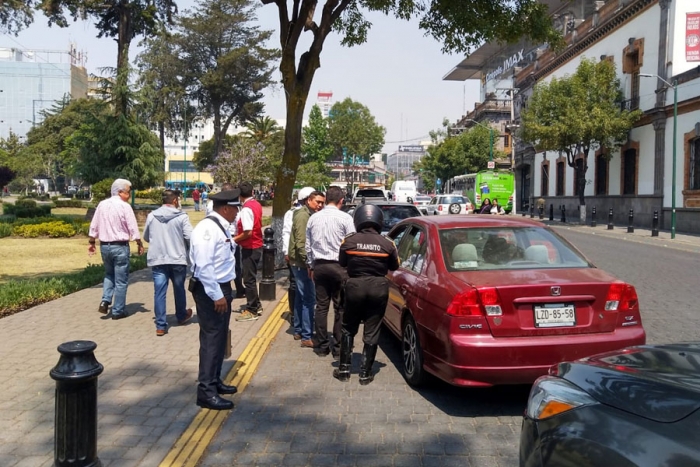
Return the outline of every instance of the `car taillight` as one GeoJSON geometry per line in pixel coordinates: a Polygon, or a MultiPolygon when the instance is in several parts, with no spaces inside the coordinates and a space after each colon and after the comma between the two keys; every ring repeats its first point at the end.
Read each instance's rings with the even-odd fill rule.
{"type": "Polygon", "coordinates": [[[631,285],[624,283],[611,283],[606,299],[605,306],[605,311],[627,311],[636,308],[638,305],[638,297],[635,288],[631,285]]]}
{"type": "Polygon", "coordinates": [[[500,305],[500,298],[495,288],[481,288],[479,289],[471,288],[454,297],[447,309],[447,314],[453,316],[482,316],[485,314],[488,316],[495,316],[502,315],[502,309],[500,305]]]}

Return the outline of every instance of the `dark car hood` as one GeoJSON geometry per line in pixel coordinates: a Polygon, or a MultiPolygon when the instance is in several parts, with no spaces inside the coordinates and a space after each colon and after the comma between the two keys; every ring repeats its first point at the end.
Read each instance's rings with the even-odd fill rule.
{"type": "Polygon", "coordinates": [[[573,362],[565,362],[558,366],[558,375],[583,389],[601,403],[659,422],[675,422],[687,416],[700,408],[700,343],[690,343],[650,346],[640,346],[593,356],[573,362]]]}

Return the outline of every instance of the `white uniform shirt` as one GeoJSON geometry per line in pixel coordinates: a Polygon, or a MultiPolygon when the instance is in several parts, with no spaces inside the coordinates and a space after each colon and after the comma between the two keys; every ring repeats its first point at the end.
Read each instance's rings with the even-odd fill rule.
{"type": "Polygon", "coordinates": [[[283,253],[286,257],[288,254],[289,246],[289,242],[291,234],[293,214],[301,206],[292,208],[285,213],[283,220],[282,241],[282,245],[283,253]]]}
{"type": "Polygon", "coordinates": [[[235,244],[232,242],[229,231],[230,225],[223,217],[216,212],[212,212],[211,216],[216,217],[228,234],[225,235],[216,223],[210,219],[204,219],[197,224],[192,233],[190,251],[190,261],[192,265],[193,276],[202,282],[205,292],[212,300],[216,301],[224,296],[218,283],[228,282],[235,279],[235,258],[232,248],[235,244]]]}

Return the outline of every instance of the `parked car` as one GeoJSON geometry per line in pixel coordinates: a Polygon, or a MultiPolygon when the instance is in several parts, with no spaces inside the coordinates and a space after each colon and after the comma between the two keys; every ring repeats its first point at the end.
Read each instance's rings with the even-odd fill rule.
{"type": "Polygon", "coordinates": [[[539,378],[532,387],[521,431],[520,467],[574,466],[581,467],[608,466],[622,467],[655,466],[675,467],[700,465],[700,343],[688,343],[633,347],[560,364],[550,370],[550,375],[539,378]]]}
{"type": "Polygon", "coordinates": [[[387,201],[388,197],[386,191],[382,189],[378,188],[361,188],[356,190],[353,197],[352,202],[356,203],[360,202],[363,198],[368,201],[372,200],[387,201]]]}
{"type": "Polygon", "coordinates": [[[401,264],[397,271],[389,273],[390,291],[384,323],[402,341],[404,378],[412,385],[420,385],[430,373],[455,386],[488,386],[500,384],[531,383],[554,364],[632,345],[644,344],[646,339],[635,288],[594,266],[573,246],[549,228],[529,219],[497,216],[421,216],[400,221],[387,235],[397,244],[401,264]]]}
{"type": "MultiPolygon", "coordinates": [[[[377,205],[382,209],[384,216],[384,224],[382,230],[382,234],[386,234],[395,225],[401,220],[413,217],[421,216],[421,212],[413,205],[409,203],[405,203],[389,201],[366,201],[366,203],[377,205]]],[[[342,209],[352,215],[354,214],[355,207],[359,204],[351,203],[349,204],[344,204],[342,209]]]]}
{"type": "Polygon", "coordinates": [[[432,199],[426,207],[427,215],[433,215],[462,214],[471,214],[473,211],[473,205],[465,196],[453,194],[451,195],[438,195],[432,198],[432,199]]]}

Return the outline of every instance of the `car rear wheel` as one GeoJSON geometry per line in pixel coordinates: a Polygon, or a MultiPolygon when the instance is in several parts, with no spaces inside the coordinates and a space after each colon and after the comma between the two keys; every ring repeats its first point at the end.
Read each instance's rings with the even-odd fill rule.
{"type": "Polygon", "coordinates": [[[461,210],[461,205],[458,203],[453,203],[449,205],[448,212],[451,214],[459,214],[461,210]]]}
{"type": "Polygon", "coordinates": [[[404,320],[402,334],[402,350],[403,374],[406,381],[413,386],[419,386],[425,382],[426,374],[423,368],[423,357],[422,350],[417,329],[415,322],[411,316],[407,316],[404,320]]]}

